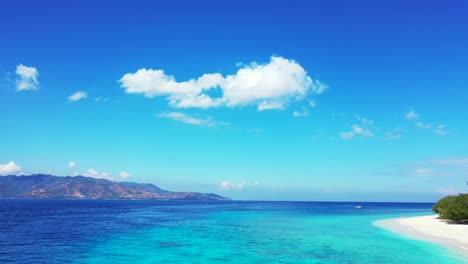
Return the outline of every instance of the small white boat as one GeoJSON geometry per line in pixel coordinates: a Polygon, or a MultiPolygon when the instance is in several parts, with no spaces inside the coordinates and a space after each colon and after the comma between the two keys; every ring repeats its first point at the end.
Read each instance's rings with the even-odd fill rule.
{"type": "Polygon", "coordinates": [[[360,209],[364,206],[357,206],[354,208],[359,209],[360,209]]]}

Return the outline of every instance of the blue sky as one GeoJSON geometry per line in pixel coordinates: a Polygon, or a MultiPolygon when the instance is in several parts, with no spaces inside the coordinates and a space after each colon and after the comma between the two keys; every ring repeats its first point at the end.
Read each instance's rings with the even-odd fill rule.
{"type": "Polygon", "coordinates": [[[0,44],[0,100],[2,119],[0,158],[0,174],[52,173],[58,175],[85,175],[122,181],[149,182],[167,189],[214,192],[237,199],[286,200],[434,201],[444,195],[467,190],[463,181],[468,179],[468,142],[466,117],[468,113],[468,22],[466,1],[426,1],[423,5],[417,2],[399,1],[276,1],[253,3],[246,1],[120,1],[111,4],[92,1],[11,1],[0,4],[0,22],[3,26],[0,44]]]}

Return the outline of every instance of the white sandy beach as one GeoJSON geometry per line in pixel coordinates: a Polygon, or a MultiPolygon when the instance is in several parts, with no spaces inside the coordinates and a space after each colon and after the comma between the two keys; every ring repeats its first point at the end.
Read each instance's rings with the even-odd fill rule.
{"type": "Polygon", "coordinates": [[[438,215],[429,215],[431,216],[409,217],[405,217],[381,220],[374,222],[374,225],[403,235],[415,239],[429,241],[445,245],[458,251],[464,255],[468,255],[468,225],[447,224],[444,220],[437,219],[438,215]]]}

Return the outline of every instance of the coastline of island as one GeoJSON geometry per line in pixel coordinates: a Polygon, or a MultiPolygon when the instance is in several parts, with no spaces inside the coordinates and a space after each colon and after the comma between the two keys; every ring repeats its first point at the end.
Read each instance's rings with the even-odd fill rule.
{"type": "Polygon", "coordinates": [[[162,189],[152,183],[119,182],[101,178],[97,178],[78,175],[76,176],[57,176],[45,174],[35,174],[27,176],[25,175],[18,176],[14,175],[0,176],[0,199],[10,198],[49,199],[90,199],[94,200],[98,199],[113,200],[119,199],[130,200],[182,200],[205,201],[225,201],[231,199],[212,193],[207,193],[180,191],[171,191],[162,189]]]}
{"type": "Polygon", "coordinates": [[[439,244],[451,249],[463,256],[468,256],[468,225],[454,224],[449,223],[443,219],[439,219],[437,215],[426,215],[428,216],[405,217],[386,219],[375,221],[373,224],[378,227],[382,228],[412,239],[426,241],[439,244]]]}

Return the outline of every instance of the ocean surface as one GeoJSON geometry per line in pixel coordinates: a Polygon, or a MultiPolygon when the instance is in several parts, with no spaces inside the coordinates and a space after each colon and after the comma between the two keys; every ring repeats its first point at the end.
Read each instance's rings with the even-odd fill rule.
{"type": "Polygon", "coordinates": [[[42,200],[2,199],[0,203],[0,263],[214,263],[372,263],[419,264],[468,263],[455,253],[438,245],[404,238],[372,225],[375,220],[395,217],[431,214],[431,204],[401,203],[348,203],[326,202],[249,202],[230,201],[210,202],[176,201],[75,200],[42,200]],[[364,208],[355,209],[359,205],[364,208]]]}

